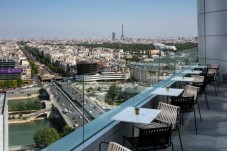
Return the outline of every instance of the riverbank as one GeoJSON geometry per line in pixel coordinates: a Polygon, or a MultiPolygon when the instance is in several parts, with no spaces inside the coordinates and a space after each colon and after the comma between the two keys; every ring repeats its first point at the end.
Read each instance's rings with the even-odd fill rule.
{"type": "Polygon", "coordinates": [[[8,120],[8,124],[15,124],[24,123],[28,123],[35,120],[41,120],[46,119],[44,117],[40,117],[38,118],[37,118],[33,120],[28,121],[23,119],[12,119],[8,120]]]}
{"type": "MultiPolygon", "coordinates": [[[[34,144],[33,135],[38,131],[36,130],[47,128],[54,128],[58,129],[56,126],[54,125],[56,125],[54,120],[47,120],[43,119],[45,120],[35,120],[30,122],[22,123],[9,124],[9,146],[11,149],[11,146],[25,146],[29,145],[34,144]]],[[[32,149],[30,150],[25,150],[21,149],[20,151],[32,151],[32,149]]],[[[59,131],[60,129],[59,127],[59,131]]],[[[10,148],[9,150],[11,150],[10,148]]]]}
{"type": "Polygon", "coordinates": [[[39,96],[39,94],[31,94],[31,96],[27,97],[29,96],[10,96],[9,94],[8,99],[8,100],[12,100],[25,99],[34,98],[39,96]]]}
{"type": "Polygon", "coordinates": [[[29,151],[40,151],[41,149],[36,147],[35,145],[19,145],[17,146],[11,146],[9,147],[9,151],[21,151],[23,150],[26,151],[24,150],[29,151]]]}

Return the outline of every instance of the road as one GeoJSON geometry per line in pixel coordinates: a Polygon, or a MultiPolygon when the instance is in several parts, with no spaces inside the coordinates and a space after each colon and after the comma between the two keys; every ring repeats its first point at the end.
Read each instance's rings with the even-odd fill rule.
{"type": "Polygon", "coordinates": [[[51,101],[52,99],[55,106],[56,107],[57,107],[60,113],[63,117],[68,125],[72,127],[77,128],[81,127],[89,121],[85,116],[83,119],[83,115],[82,112],[79,112],[77,107],[71,102],[64,92],[53,83],[50,83],[46,85],[46,88],[49,93],[51,101]],[[67,112],[64,111],[68,110],[67,111],[67,112]]]}
{"type": "Polygon", "coordinates": [[[83,108],[81,107],[84,107],[85,113],[90,119],[94,119],[98,117],[104,113],[105,113],[105,111],[97,105],[88,97],[84,95],[83,97],[83,93],[79,90],[74,87],[70,86],[72,85],[68,85],[65,83],[61,83],[62,89],[63,89],[65,93],[67,93],[69,97],[73,100],[74,103],[80,107],[81,111],[82,111],[83,108]],[[84,100],[83,99],[84,96],[84,100]],[[83,103],[84,102],[84,105],[83,103]]]}

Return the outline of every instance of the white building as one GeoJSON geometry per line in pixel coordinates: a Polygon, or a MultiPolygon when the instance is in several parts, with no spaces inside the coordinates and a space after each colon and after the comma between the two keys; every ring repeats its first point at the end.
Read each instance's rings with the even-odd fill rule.
{"type": "Polygon", "coordinates": [[[4,93],[0,92],[0,150],[3,151],[8,151],[8,112],[7,97],[6,93],[4,93]]]}
{"type": "Polygon", "coordinates": [[[154,43],[154,47],[159,50],[169,49],[172,50],[176,51],[178,49],[174,46],[171,46],[159,43],[154,43]]]}
{"type": "MultiPolygon", "coordinates": [[[[84,81],[100,81],[111,80],[115,81],[122,80],[127,80],[130,76],[129,74],[120,72],[102,72],[100,75],[99,73],[92,75],[84,75],[84,81]]],[[[78,81],[83,81],[83,75],[76,75],[75,79],[78,81]]]]}

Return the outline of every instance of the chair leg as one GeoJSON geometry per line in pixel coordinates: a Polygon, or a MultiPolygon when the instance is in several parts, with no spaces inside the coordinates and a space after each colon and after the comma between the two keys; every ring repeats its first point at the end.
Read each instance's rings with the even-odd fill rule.
{"type": "Polygon", "coordinates": [[[214,81],[215,93],[217,97],[217,93],[216,82],[214,81]]]}
{"type": "Polygon", "coordinates": [[[216,79],[216,83],[218,91],[219,93],[219,81],[217,77],[216,79]]]}
{"type": "Polygon", "coordinates": [[[183,151],[183,147],[181,138],[180,131],[178,126],[176,126],[177,130],[178,130],[179,140],[180,140],[181,150],[183,151]]]}
{"type": "Polygon", "coordinates": [[[201,123],[202,121],[202,119],[200,109],[199,103],[197,102],[199,112],[201,123]]]}
{"type": "Polygon", "coordinates": [[[174,147],[172,142],[171,144],[172,148],[172,151],[174,151],[174,147]]]}
{"type": "Polygon", "coordinates": [[[205,100],[207,105],[208,111],[209,109],[209,104],[208,103],[206,90],[204,90],[205,100]]]}
{"type": "Polygon", "coordinates": [[[218,83],[220,82],[216,81],[217,89],[219,93],[219,84],[218,83]]]}
{"type": "Polygon", "coordinates": [[[196,132],[196,136],[197,134],[197,127],[196,120],[195,109],[194,111],[194,120],[196,132]]]}
{"type": "Polygon", "coordinates": [[[99,145],[99,151],[101,151],[101,142],[99,145]]]}
{"type": "Polygon", "coordinates": [[[182,118],[181,116],[182,120],[182,125],[184,125],[184,122],[183,117],[184,113],[182,113],[182,118]]]}

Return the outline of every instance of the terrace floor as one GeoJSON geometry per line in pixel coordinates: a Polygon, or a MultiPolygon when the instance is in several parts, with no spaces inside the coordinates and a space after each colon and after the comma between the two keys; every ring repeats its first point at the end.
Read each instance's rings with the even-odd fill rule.
{"type": "MultiPolygon", "coordinates": [[[[184,114],[184,125],[180,125],[180,129],[181,135],[184,151],[227,151],[227,84],[220,84],[219,88],[219,92],[217,98],[215,95],[214,86],[208,86],[207,88],[208,100],[210,109],[208,111],[206,104],[204,100],[204,95],[201,97],[199,97],[199,102],[201,110],[202,122],[200,120],[197,106],[195,106],[196,110],[197,124],[198,131],[197,136],[195,132],[194,119],[193,112],[184,114]]],[[[181,151],[178,134],[175,130],[172,135],[172,139],[174,146],[175,151],[181,151]]],[[[171,147],[165,150],[171,151],[171,147]]]]}

